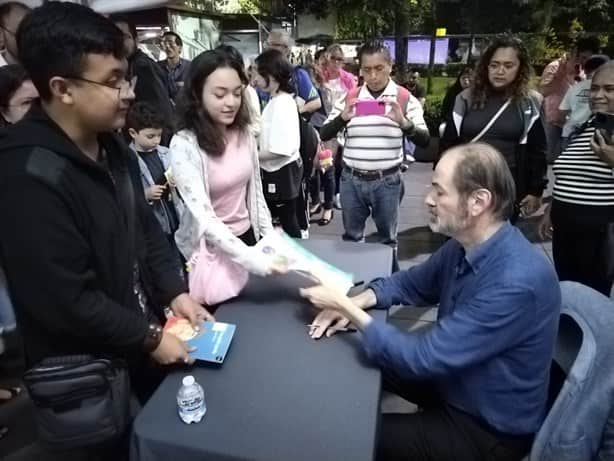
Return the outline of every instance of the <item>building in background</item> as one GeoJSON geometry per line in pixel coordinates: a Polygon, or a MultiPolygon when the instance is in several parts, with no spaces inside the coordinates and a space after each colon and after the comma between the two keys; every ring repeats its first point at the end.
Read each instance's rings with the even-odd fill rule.
{"type": "Polygon", "coordinates": [[[95,10],[103,14],[113,14],[120,13],[136,24],[141,49],[151,56],[154,60],[160,60],[165,58],[160,46],[160,38],[163,32],[171,30],[180,35],[183,41],[182,57],[191,60],[202,52],[215,47],[220,43],[222,13],[220,8],[224,1],[216,0],[183,0],[171,1],[149,0],[88,0],[83,2],[95,10]]]}
{"type": "Polygon", "coordinates": [[[244,55],[247,60],[258,55],[262,50],[262,45],[269,31],[275,28],[292,28],[292,23],[286,21],[287,7],[284,2],[275,0],[261,2],[262,9],[266,14],[256,11],[245,13],[237,0],[83,0],[83,2],[102,14],[112,14],[121,13],[136,24],[141,49],[157,61],[166,58],[160,47],[160,38],[163,32],[170,30],[180,35],[183,42],[182,57],[191,60],[202,52],[223,43],[234,46],[244,55]]]}

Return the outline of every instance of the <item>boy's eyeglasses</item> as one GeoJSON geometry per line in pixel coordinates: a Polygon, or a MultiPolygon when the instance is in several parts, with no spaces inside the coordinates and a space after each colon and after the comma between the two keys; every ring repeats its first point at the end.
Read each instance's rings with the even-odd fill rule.
{"type": "Polygon", "coordinates": [[[13,31],[9,29],[2,25],[0,25],[0,29],[1,29],[7,32],[13,36],[16,36],[16,32],[13,31]]]}
{"type": "Polygon", "coordinates": [[[137,76],[135,76],[129,80],[124,79],[119,82],[121,83],[112,83],[100,82],[80,77],[69,77],[65,76],[66,79],[75,80],[96,85],[101,86],[112,89],[118,91],[118,99],[120,99],[122,93],[127,94],[133,92],[136,86],[137,82],[137,76]]]}

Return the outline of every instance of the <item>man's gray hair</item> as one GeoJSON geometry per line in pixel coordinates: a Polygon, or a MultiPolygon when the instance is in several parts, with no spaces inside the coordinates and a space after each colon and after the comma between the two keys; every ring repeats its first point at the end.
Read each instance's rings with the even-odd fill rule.
{"type": "Polygon", "coordinates": [[[460,157],[456,164],[452,180],[462,199],[468,198],[474,192],[480,189],[485,189],[489,191],[492,197],[491,212],[495,218],[503,221],[508,219],[513,215],[516,198],[516,188],[514,179],[505,159],[499,151],[490,145],[483,143],[470,143],[453,148],[447,151],[460,157]]]}
{"type": "Polygon", "coordinates": [[[279,42],[285,44],[290,50],[294,44],[294,40],[286,29],[274,29],[269,32],[268,39],[270,41],[272,37],[275,41],[279,40],[279,42]]]}

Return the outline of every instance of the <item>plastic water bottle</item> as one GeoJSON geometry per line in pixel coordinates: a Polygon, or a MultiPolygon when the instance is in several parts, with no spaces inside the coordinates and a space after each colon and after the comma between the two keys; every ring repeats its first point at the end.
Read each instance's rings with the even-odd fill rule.
{"type": "Polygon", "coordinates": [[[183,377],[182,385],[177,394],[178,413],[183,422],[187,424],[200,422],[206,411],[206,407],[203,388],[196,382],[194,377],[190,375],[183,377]]]}

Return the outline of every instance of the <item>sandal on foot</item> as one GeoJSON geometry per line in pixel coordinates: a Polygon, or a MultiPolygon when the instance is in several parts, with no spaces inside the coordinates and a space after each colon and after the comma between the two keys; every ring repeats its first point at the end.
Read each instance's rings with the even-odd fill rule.
{"type": "Polygon", "coordinates": [[[319,204],[314,207],[310,208],[309,213],[310,216],[312,216],[321,212],[322,210],[322,206],[323,205],[319,204]]]}
{"type": "MultiPolygon", "coordinates": [[[[330,216],[330,218],[327,218],[323,217],[319,220],[318,224],[321,226],[325,226],[327,225],[333,220],[334,216],[334,212],[333,210],[329,210],[331,211],[330,216]]],[[[327,209],[326,211],[328,211],[327,209]]]]}

